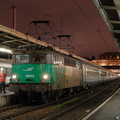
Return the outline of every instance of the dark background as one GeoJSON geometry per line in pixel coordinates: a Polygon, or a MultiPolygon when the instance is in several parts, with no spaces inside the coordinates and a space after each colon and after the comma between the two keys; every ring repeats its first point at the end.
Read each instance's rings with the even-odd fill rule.
{"type": "Polygon", "coordinates": [[[29,22],[36,20],[49,20],[51,21],[56,25],[50,24],[53,34],[56,35],[61,34],[58,32],[62,32],[62,34],[66,34],[74,37],[71,37],[73,47],[75,48],[74,53],[75,54],[79,55],[79,56],[92,58],[94,55],[97,59],[100,54],[101,54],[105,52],[114,52],[118,51],[118,50],[114,41],[111,34],[107,28],[94,3],[93,0],[0,0],[0,24],[13,28],[12,22],[13,20],[12,15],[13,11],[12,6],[16,6],[17,10],[17,25],[16,30],[27,34],[30,28],[29,22]]]}

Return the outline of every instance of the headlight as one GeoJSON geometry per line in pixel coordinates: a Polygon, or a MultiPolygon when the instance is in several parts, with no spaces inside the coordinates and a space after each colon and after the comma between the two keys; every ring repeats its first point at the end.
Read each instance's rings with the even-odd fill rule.
{"type": "Polygon", "coordinates": [[[18,77],[16,75],[12,75],[12,78],[15,79],[18,77]]]}
{"type": "Polygon", "coordinates": [[[43,74],[43,79],[48,79],[48,75],[46,73],[44,76],[43,74]]]}

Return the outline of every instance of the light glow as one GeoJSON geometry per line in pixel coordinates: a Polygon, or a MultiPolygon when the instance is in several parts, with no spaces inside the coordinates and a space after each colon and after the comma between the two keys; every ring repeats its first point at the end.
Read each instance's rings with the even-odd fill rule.
{"type": "Polygon", "coordinates": [[[99,64],[102,66],[106,66],[106,64],[104,63],[99,64]]]}
{"type": "Polygon", "coordinates": [[[48,79],[48,75],[46,73],[44,76],[43,74],[43,79],[48,79]]]}
{"type": "Polygon", "coordinates": [[[12,78],[15,79],[18,77],[16,75],[12,75],[12,78]]]}
{"type": "Polygon", "coordinates": [[[1,71],[3,71],[3,68],[1,68],[1,71]]]}
{"type": "Polygon", "coordinates": [[[0,48],[0,51],[10,53],[12,53],[12,51],[4,48],[0,48]]]}

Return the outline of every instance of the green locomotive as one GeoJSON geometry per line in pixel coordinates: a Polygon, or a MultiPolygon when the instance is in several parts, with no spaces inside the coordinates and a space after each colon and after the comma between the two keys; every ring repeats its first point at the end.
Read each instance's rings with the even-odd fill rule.
{"type": "Polygon", "coordinates": [[[10,91],[13,91],[19,94],[22,92],[22,93],[31,95],[33,95],[34,97],[35,93],[39,94],[44,97],[55,98],[67,93],[79,91],[81,87],[82,74],[82,70],[81,61],[69,56],[64,55],[54,51],[48,50],[16,50],[13,55],[12,74],[10,85],[9,84],[10,91]]]}
{"type": "Polygon", "coordinates": [[[17,94],[22,98],[21,96],[27,100],[32,100],[36,99],[42,101],[42,100],[47,101],[47,100],[52,98],[56,99],[59,97],[73,93],[74,94],[79,91],[83,88],[89,88],[89,87],[101,84],[103,82],[109,81],[117,78],[118,76],[115,74],[111,72],[80,57],[68,55],[57,52],[54,50],[16,50],[13,55],[12,74],[11,83],[10,81],[9,89],[17,94]]]}

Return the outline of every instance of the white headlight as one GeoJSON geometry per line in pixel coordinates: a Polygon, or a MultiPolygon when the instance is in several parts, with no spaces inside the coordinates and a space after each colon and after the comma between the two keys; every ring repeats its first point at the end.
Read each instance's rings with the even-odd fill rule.
{"type": "Polygon", "coordinates": [[[16,75],[12,75],[12,78],[15,79],[18,77],[16,75]]]}
{"type": "Polygon", "coordinates": [[[43,74],[43,79],[48,79],[48,75],[46,73],[44,76],[43,74]]]}

